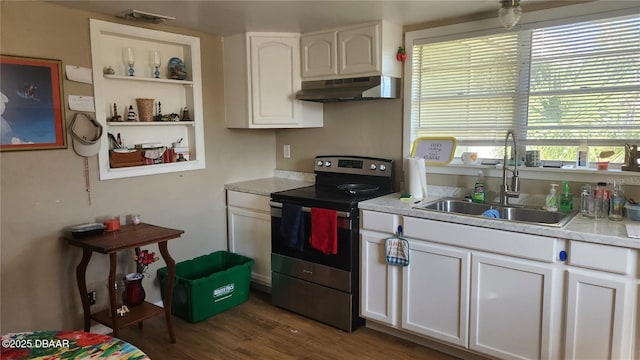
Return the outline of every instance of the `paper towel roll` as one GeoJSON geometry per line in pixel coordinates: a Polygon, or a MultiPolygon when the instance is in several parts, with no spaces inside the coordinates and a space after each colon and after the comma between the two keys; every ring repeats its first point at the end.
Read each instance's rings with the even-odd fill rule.
{"type": "Polygon", "coordinates": [[[407,157],[406,181],[408,191],[412,196],[414,201],[420,201],[427,197],[426,167],[424,159],[419,157],[407,157]]]}

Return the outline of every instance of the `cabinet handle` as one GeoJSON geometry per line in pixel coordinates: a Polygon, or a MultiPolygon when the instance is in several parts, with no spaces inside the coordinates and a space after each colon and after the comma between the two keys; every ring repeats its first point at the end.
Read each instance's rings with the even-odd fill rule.
{"type": "Polygon", "coordinates": [[[567,252],[563,250],[559,252],[559,259],[562,261],[566,261],[567,257],[567,252]]]}

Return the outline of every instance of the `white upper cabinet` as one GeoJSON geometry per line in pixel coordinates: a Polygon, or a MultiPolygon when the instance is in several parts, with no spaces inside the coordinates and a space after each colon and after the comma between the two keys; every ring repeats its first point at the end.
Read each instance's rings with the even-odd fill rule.
{"type": "Polygon", "coordinates": [[[248,33],[224,37],[225,104],[226,108],[226,123],[228,128],[288,128],[323,127],[323,111],[322,104],[303,102],[295,99],[295,93],[301,89],[299,34],[287,33],[248,33]]]}
{"type": "Polygon", "coordinates": [[[337,63],[338,59],[337,52],[337,32],[333,31],[311,34],[302,36],[300,41],[301,45],[302,77],[330,76],[338,75],[338,68],[337,63]]]}
{"type": "Polygon", "coordinates": [[[205,168],[200,50],[200,38],[90,19],[92,63],[96,120],[103,125],[104,131],[98,156],[101,180],[201,169],[205,168]],[[166,153],[159,159],[150,159],[141,151],[114,155],[110,150],[111,145],[107,133],[120,136],[124,147],[131,149],[143,143],[152,143],[163,149],[172,147],[172,143],[182,139],[180,149],[183,154],[180,161],[166,153]],[[114,117],[114,103],[121,120],[127,120],[127,108],[131,105],[139,120],[138,98],[153,99],[152,121],[115,121],[114,117]],[[186,69],[186,78],[179,80],[168,77],[169,63],[172,58],[180,58],[186,69]],[[189,109],[190,121],[169,121],[167,116],[156,121],[158,103],[163,115],[176,114],[182,116],[185,107],[189,109]],[[128,77],[128,66],[124,62],[124,48],[132,48],[134,75],[128,77]],[[159,77],[155,77],[150,54],[156,52],[160,56],[159,77]],[[104,74],[103,70],[112,67],[114,74],[104,74]]]}
{"type": "Polygon", "coordinates": [[[380,71],[380,34],[381,24],[371,24],[338,32],[339,73],[343,75],[360,74],[380,71]]]}
{"type": "Polygon", "coordinates": [[[386,75],[396,77],[401,77],[402,63],[395,58],[398,47],[402,45],[402,27],[385,21],[364,24],[326,31],[303,34],[300,41],[302,50],[301,54],[302,76],[304,80],[317,80],[358,76],[365,76],[386,75]]]}

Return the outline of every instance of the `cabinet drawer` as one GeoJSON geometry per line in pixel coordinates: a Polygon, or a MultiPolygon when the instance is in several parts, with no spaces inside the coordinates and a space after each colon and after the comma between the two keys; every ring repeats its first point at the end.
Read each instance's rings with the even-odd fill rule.
{"type": "Polygon", "coordinates": [[[634,250],[627,248],[618,247],[606,245],[575,241],[571,241],[568,253],[568,264],[574,266],[598,270],[602,270],[620,274],[630,274],[632,271],[634,250]]]}
{"type": "Polygon", "coordinates": [[[361,221],[361,228],[364,229],[377,231],[387,233],[395,233],[399,224],[399,216],[397,215],[372,211],[362,210],[361,221]]]}
{"type": "Polygon", "coordinates": [[[240,207],[259,211],[270,212],[269,197],[265,196],[247,193],[232,191],[227,191],[227,205],[230,206],[240,207]]]}
{"type": "Polygon", "coordinates": [[[555,262],[559,240],[546,237],[491,229],[410,217],[404,217],[404,233],[406,237],[474,249],[546,262],[555,262]]]}

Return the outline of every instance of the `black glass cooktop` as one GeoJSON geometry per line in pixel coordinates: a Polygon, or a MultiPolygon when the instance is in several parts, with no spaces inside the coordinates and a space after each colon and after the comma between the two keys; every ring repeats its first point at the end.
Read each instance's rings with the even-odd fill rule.
{"type": "Polygon", "coordinates": [[[337,186],[320,186],[316,185],[273,193],[271,195],[272,200],[278,202],[284,202],[296,204],[307,207],[319,207],[347,211],[357,208],[357,203],[366,200],[388,194],[391,191],[378,189],[374,191],[366,191],[361,193],[351,194],[337,188],[337,186]]]}

